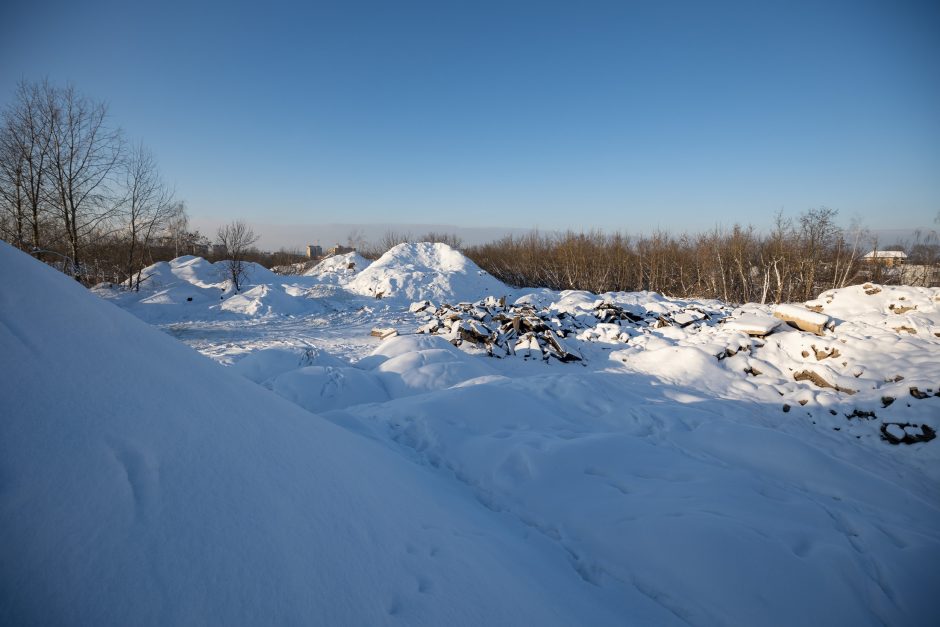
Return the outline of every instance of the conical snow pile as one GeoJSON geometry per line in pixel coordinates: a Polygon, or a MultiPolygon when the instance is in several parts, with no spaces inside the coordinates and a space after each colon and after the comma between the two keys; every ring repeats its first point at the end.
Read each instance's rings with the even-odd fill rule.
{"type": "Polygon", "coordinates": [[[358,294],[383,298],[442,301],[476,300],[489,295],[502,296],[511,289],[483,270],[461,253],[444,243],[403,243],[391,249],[374,262],[347,285],[348,289],[358,294]]]}

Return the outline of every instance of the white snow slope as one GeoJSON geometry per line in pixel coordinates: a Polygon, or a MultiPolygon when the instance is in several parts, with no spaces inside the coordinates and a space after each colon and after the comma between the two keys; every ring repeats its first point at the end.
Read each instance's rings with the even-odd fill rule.
{"type": "MultiPolygon", "coordinates": [[[[512,519],[486,510],[465,491],[379,445],[329,423],[230,372],[84,290],[74,282],[0,242],[0,556],[0,624],[166,625],[171,624],[413,624],[612,624],[622,621],[600,590],[579,578],[562,549],[512,519]]],[[[649,598],[635,592],[630,602],[631,617],[644,624],[668,622],[674,617],[649,598]]]]}
{"type": "Polygon", "coordinates": [[[358,275],[347,286],[350,290],[365,296],[397,297],[412,300],[470,299],[475,300],[487,295],[502,296],[511,290],[504,284],[484,271],[458,251],[444,243],[402,243],[389,250],[358,275]]]}

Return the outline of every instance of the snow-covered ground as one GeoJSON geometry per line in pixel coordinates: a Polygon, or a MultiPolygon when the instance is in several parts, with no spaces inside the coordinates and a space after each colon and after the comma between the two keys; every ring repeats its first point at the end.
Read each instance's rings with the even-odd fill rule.
{"type": "Polygon", "coordinates": [[[93,291],[227,367],[219,367],[4,245],[0,305],[4,415],[0,480],[0,531],[5,542],[0,622],[41,622],[79,615],[87,622],[269,622],[455,624],[934,624],[930,593],[940,584],[940,446],[932,437],[940,427],[940,289],[863,285],[824,293],[815,301],[780,308],[673,299],[650,293],[591,293],[511,289],[442,244],[402,244],[375,262],[334,257],[303,276],[279,276],[254,266],[247,286],[236,294],[214,265],[192,256],[150,267],[140,294],[100,285],[93,291]],[[399,334],[382,342],[369,332],[388,327],[399,334]]]}

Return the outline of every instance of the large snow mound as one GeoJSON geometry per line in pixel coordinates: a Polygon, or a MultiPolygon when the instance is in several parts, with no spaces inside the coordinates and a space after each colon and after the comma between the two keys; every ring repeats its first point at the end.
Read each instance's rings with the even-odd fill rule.
{"type": "MultiPolygon", "coordinates": [[[[608,593],[585,582],[572,567],[567,553],[526,526],[485,509],[466,491],[381,445],[329,423],[208,360],[164,334],[88,293],[73,281],[0,242],[0,522],[0,624],[386,624],[399,621],[414,625],[471,624],[619,624],[608,593]]],[[[616,597],[629,602],[631,618],[643,624],[677,623],[675,616],[636,590],[616,597]]]]}
{"type": "Polygon", "coordinates": [[[401,297],[413,300],[446,300],[477,299],[488,294],[500,296],[510,291],[507,286],[487,273],[458,251],[444,243],[402,243],[391,249],[374,262],[347,285],[348,289],[362,295],[380,298],[401,297]]]}

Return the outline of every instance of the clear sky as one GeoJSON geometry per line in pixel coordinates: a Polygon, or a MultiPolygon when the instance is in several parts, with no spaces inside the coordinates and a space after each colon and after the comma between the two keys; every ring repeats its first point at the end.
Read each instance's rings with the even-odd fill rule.
{"type": "Polygon", "coordinates": [[[109,102],[113,121],[149,146],[195,217],[279,223],[396,222],[518,227],[694,230],[741,222],[766,227],[777,208],[794,215],[810,207],[831,206],[846,220],[859,215],[871,229],[929,227],[940,210],[940,1],[689,2],[485,2],[481,1],[288,3],[79,1],[13,0],[0,9],[0,102],[7,103],[19,78],[70,81],[89,96],[109,102]]]}

